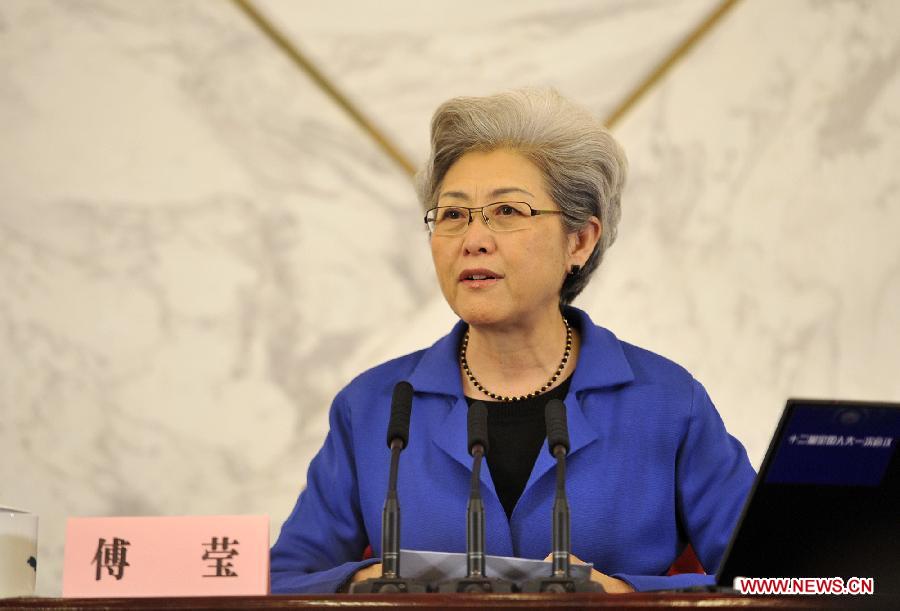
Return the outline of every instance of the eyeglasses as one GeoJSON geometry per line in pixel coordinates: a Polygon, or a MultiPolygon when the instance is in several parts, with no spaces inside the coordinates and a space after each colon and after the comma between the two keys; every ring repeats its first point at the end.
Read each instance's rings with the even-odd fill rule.
{"type": "Polygon", "coordinates": [[[497,202],[481,207],[470,208],[457,206],[437,206],[427,211],[424,220],[430,233],[441,236],[451,236],[464,234],[474,218],[474,214],[479,210],[485,224],[492,230],[498,232],[507,232],[521,230],[529,228],[532,217],[544,214],[563,214],[558,210],[536,210],[524,202],[497,202]]]}

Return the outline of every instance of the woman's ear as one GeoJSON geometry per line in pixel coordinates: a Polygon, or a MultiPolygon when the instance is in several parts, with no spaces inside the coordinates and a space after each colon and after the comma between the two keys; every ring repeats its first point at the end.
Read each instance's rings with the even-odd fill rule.
{"type": "Polygon", "coordinates": [[[568,266],[577,265],[584,266],[597,244],[602,234],[602,225],[600,221],[596,216],[591,216],[583,228],[575,232],[570,233],[568,237],[568,266]]]}

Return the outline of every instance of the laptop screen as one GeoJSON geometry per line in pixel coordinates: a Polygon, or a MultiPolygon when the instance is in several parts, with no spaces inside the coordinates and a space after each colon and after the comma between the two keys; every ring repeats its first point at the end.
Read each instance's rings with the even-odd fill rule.
{"type": "Polygon", "coordinates": [[[813,484],[843,486],[877,486],[881,484],[900,437],[900,410],[844,405],[824,406],[799,404],[794,405],[765,478],[767,484],[813,484]]]}
{"type": "Polygon", "coordinates": [[[900,586],[900,457],[896,447],[900,441],[900,404],[790,399],[786,407],[716,578],[720,585],[731,586],[735,577],[875,577],[875,592],[896,592],[900,586]]]}

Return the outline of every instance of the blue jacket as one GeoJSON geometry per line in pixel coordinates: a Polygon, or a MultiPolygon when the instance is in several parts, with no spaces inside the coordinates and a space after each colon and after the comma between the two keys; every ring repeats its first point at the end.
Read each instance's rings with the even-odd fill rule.
{"type": "MultiPolygon", "coordinates": [[[[567,487],[571,512],[572,553],[601,571],[627,581],[639,591],[712,583],[712,576],[693,575],[665,576],[665,572],[689,541],[708,573],[716,570],[755,475],[742,444],[728,434],[705,390],[685,369],[660,356],[618,340],[611,332],[594,324],[585,312],[569,307],[566,317],[581,330],[581,350],[566,401],[571,448],[567,468],[567,487]]],[[[271,587],[273,592],[334,592],[357,570],[376,561],[380,553],[382,507],[387,484],[390,454],[385,441],[393,385],[407,379],[415,389],[408,448],[401,454],[398,490],[401,512],[401,544],[404,549],[464,552],[466,547],[466,511],[472,462],[467,452],[467,408],[458,367],[458,347],[466,325],[461,322],[430,348],[384,363],[360,375],[336,396],[330,412],[330,430],[321,450],[310,464],[306,485],[271,551],[271,587]],[[366,546],[371,545],[376,559],[360,561],[366,546]]],[[[554,495],[554,459],[542,450],[511,517],[508,521],[485,463],[481,475],[486,524],[486,550],[488,554],[543,559],[551,552],[551,506],[554,495]]]]}

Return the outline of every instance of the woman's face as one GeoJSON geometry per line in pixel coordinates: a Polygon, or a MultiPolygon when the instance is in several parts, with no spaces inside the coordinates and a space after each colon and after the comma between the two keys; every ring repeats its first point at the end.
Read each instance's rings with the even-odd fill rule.
{"type": "MultiPolygon", "coordinates": [[[[453,236],[432,235],[430,242],[434,264],[442,291],[451,308],[460,318],[473,325],[528,326],[558,308],[559,292],[568,268],[573,264],[582,264],[584,260],[576,260],[580,241],[578,234],[566,234],[559,214],[531,216],[526,229],[508,232],[496,232],[486,226],[480,212],[476,212],[465,233],[453,236]],[[473,276],[488,276],[488,279],[472,279],[473,276]]],[[[539,210],[559,210],[546,192],[542,173],[533,163],[518,153],[507,148],[488,152],[468,152],[452,165],[443,180],[437,205],[475,208],[502,201],[522,201],[539,210]]]]}

